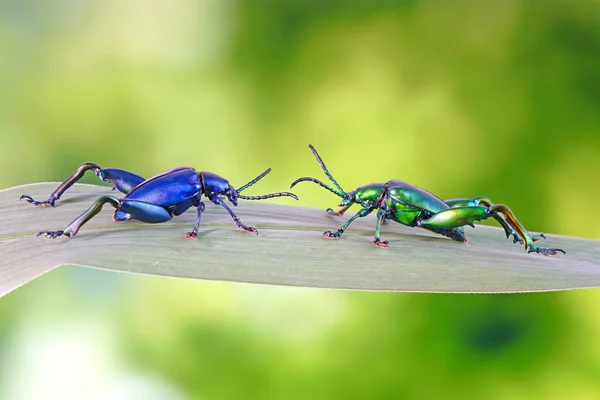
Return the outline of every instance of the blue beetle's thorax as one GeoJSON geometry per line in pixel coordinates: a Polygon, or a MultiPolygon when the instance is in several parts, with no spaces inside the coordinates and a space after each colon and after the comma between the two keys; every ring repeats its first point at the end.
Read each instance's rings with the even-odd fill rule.
{"type": "Polygon", "coordinates": [[[200,174],[202,178],[202,186],[204,194],[208,196],[212,193],[219,194],[225,194],[230,187],[228,180],[214,173],[206,171],[202,171],[200,174]]]}
{"type": "Polygon", "coordinates": [[[201,194],[201,182],[198,173],[192,167],[178,167],[148,179],[137,186],[126,196],[127,199],[138,200],[165,207],[171,206],[187,202],[201,194]]]}

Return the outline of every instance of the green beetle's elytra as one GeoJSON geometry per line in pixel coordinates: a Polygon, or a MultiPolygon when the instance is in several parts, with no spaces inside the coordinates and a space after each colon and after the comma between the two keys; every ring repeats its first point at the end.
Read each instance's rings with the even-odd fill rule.
{"type": "Polygon", "coordinates": [[[335,211],[330,208],[325,211],[330,215],[341,216],[354,204],[361,205],[361,209],[335,232],[326,231],[322,234],[328,239],[339,239],[351,223],[358,218],[363,217],[377,210],[376,229],[373,244],[378,247],[387,247],[389,242],[380,240],[381,225],[390,220],[412,227],[422,227],[460,242],[466,242],[463,226],[467,225],[475,227],[472,222],[493,218],[503,227],[507,238],[513,236],[513,242],[523,244],[529,253],[533,252],[552,257],[560,252],[566,254],[562,249],[536,247],[534,242],[546,238],[544,234],[530,235],[507,206],[493,203],[486,197],[464,198],[444,200],[425,190],[400,180],[392,180],[385,183],[373,183],[362,186],[350,192],[345,192],[331,174],[314,147],[309,145],[320,166],[334,187],[312,177],[300,177],[291,184],[291,188],[300,182],[309,181],[317,184],[342,198],[339,211],[335,211]]]}

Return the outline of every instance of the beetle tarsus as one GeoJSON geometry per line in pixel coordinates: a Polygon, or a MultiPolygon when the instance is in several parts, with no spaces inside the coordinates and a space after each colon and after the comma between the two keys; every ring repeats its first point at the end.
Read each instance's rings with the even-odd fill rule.
{"type": "Polygon", "coordinates": [[[329,231],[329,230],[324,232],[323,235],[325,237],[329,239],[340,239],[342,236],[344,231],[342,230],[344,229],[339,229],[335,232],[329,231]]]}
{"type": "Polygon", "coordinates": [[[564,254],[567,252],[561,249],[551,248],[538,248],[534,246],[528,246],[528,253],[532,253],[533,252],[544,255],[545,256],[554,256],[558,254],[560,252],[564,254]]]}
{"type": "Polygon", "coordinates": [[[373,241],[373,243],[375,247],[386,248],[388,247],[388,242],[387,240],[381,241],[380,239],[376,238],[374,238],[373,241]]]}
{"type": "Polygon", "coordinates": [[[193,230],[189,232],[184,236],[188,239],[195,240],[197,238],[197,234],[198,234],[197,230],[193,230]]]}
{"type": "Polygon", "coordinates": [[[66,233],[62,230],[57,230],[59,231],[46,231],[40,232],[35,236],[40,237],[38,236],[43,236],[47,239],[52,239],[52,240],[64,235],[70,238],[70,234],[66,233]]]}
{"type": "Polygon", "coordinates": [[[49,206],[53,207],[55,206],[54,201],[38,201],[34,200],[31,196],[25,195],[21,195],[20,200],[25,200],[26,202],[35,206],[47,207],[49,206]]]}
{"type": "MultiPolygon", "coordinates": [[[[542,239],[546,240],[548,238],[542,233],[538,234],[537,234],[531,237],[532,242],[536,242],[542,239]]],[[[514,239],[514,243],[515,243],[519,242],[522,246],[524,243],[524,241],[520,238],[516,238],[514,239]]]]}
{"type": "Polygon", "coordinates": [[[254,233],[258,235],[258,232],[256,228],[247,226],[243,224],[239,218],[239,217],[234,219],[237,228],[244,230],[246,232],[250,233],[254,233]]]}
{"type": "MultiPolygon", "coordinates": [[[[546,235],[542,233],[541,234],[537,234],[531,237],[532,242],[536,242],[542,239],[547,239],[546,235]]],[[[522,245],[526,244],[525,243],[523,239],[516,235],[515,236],[514,240],[513,238],[513,243],[518,243],[522,245]]]]}

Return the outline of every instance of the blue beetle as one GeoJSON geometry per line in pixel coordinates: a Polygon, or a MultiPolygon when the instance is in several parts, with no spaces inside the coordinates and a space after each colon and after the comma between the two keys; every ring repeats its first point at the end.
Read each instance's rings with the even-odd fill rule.
{"type": "Polygon", "coordinates": [[[244,225],[239,218],[224,201],[223,195],[236,207],[238,199],[255,200],[286,196],[299,200],[295,194],[288,192],[281,192],[257,196],[244,196],[239,194],[271,172],[270,168],[237,190],[224,178],[211,172],[205,171],[198,172],[193,167],[178,167],[155,176],[147,180],[133,173],[123,170],[111,168],[103,169],[95,163],[88,162],[83,164],[49,196],[47,201],[39,202],[27,195],[22,195],[21,198],[36,206],[54,206],[63,193],[83,176],[90,169],[102,180],[113,184],[113,190],[117,190],[127,195],[121,199],[109,195],[101,196],[82,214],[67,226],[64,230],[39,232],[38,236],[42,235],[47,238],[54,239],[63,235],[73,238],[83,225],[99,212],[104,204],[108,203],[116,209],[113,217],[113,221],[123,221],[133,219],[148,223],[158,223],[165,222],[193,207],[197,207],[197,217],[193,229],[185,235],[188,239],[196,239],[202,214],[206,206],[201,200],[201,195],[205,196],[216,205],[220,205],[228,211],[237,226],[245,231],[258,234],[255,228],[244,225]]]}

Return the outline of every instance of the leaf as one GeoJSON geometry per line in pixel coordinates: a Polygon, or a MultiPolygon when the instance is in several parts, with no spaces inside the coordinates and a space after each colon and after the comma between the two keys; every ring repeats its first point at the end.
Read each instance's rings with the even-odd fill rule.
{"type": "Polygon", "coordinates": [[[57,183],[41,183],[0,190],[0,295],[4,295],[42,274],[62,265],[78,265],[122,272],[227,281],[342,289],[418,292],[487,293],[545,291],[600,286],[600,241],[551,235],[544,246],[564,248],[568,254],[555,257],[527,254],[523,247],[505,239],[502,229],[483,226],[467,230],[469,243],[461,244],[421,229],[410,228],[394,223],[383,226],[382,236],[391,242],[388,249],[375,248],[371,242],[375,224],[374,216],[369,216],[356,221],[339,241],[327,240],[322,237],[323,230],[336,229],[347,219],[327,216],[322,210],[257,202],[241,202],[236,211],[246,225],[256,226],[260,235],[249,234],[235,228],[229,215],[220,207],[207,202],[197,241],[183,238],[193,225],[197,213],[190,211],[163,224],[146,224],[135,221],[112,223],[113,208],[108,205],[79,231],[75,238],[62,237],[54,241],[35,236],[39,231],[62,229],[89,206],[94,199],[110,191],[107,187],[78,184],[69,189],[54,209],[34,207],[18,200],[22,193],[43,200],[57,187],[57,183]]]}

